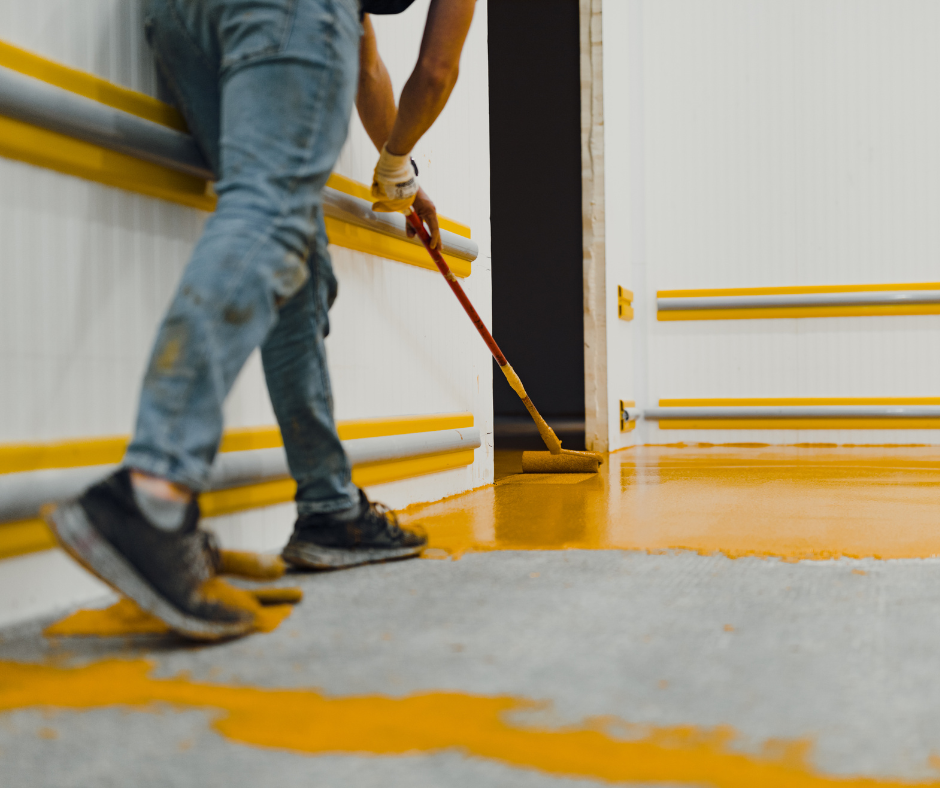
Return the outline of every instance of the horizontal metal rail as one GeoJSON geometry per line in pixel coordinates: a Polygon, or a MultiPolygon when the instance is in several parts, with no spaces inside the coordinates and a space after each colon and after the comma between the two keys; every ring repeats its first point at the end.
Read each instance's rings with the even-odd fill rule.
{"type": "MultiPolygon", "coordinates": [[[[407,221],[401,213],[380,213],[373,211],[369,201],[344,193],[327,186],[323,191],[324,215],[421,246],[420,241],[416,237],[408,238],[406,230],[407,221]]],[[[474,261],[478,255],[478,246],[474,241],[441,228],[442,253],[467,261],[474,261]]]]}
{"type": "Polygon", "coordinates": [[[864,405],[854,406],[835,405],[831,406],[708,406],[686,407],[656,407],[643,409],[643,418],[654,421],[674,419],[689,420],[699,420],[752,419],[756,420],[821,419],[885,419],[940,418],[940,405],[864,405]]]}
{"type": "Polygon", "coordinates": [[[189,135],[19,73],[0,66],[0,114],[53,131],[209,180],[214,180],[215,176],[204,160],[193,138],[189,135]]]}
{"type": "Polygon", "coordinates": [[[891,291],[757,295],[700,297],[657,297],[657,310],[664,311],[723,310],[746,309],[855,306],[898,306],[932,304],[940,304],[940,290],[899,290],[891,291]]]}
{"type": "MultiPolygon", "coordinates": [[[[217,177],[208,166],[192,136],[0,66],[0,114],[213,182],[217,177]]],[[[407,238],[405,217],[397,213],[390,214],[373,212],[368,201],[328,187],[323,190],[324,215],[421,246],[420,240],[407,238]]],[[[479,255],[476,243],[453,232],[441,230],[443,252],[463,260],[473,261],[479,255]]]]}
{"type": "MultiPolygon", "coordinates": [[[[47,503],[64,501],[78,495],[88,486],[116,469],[118,465],[99,465],[88,467],[33,471],[0,475],[0,523],[37,517],[41,506],[47,503]]],[[[465,428],[347,440],[342,442],[353,466],[364,464],[475,449],[481,445],[479,427],[465,428]]],[[[288,477],[289,471],[283,447],[218,454],[213,467],[209,485],[209,490],[220,490],[288,477]]]]}

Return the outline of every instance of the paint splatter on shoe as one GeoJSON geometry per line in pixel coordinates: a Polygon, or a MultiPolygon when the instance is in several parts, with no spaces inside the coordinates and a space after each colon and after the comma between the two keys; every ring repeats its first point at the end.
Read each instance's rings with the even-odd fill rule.
{"type": "Polygon", "coordinates": [[[340,513],[303,515],[297,519],[290,541],[282,553],[283,560],[296,567],[308,569],[336,569],[418,556],[427,544],[427,537],[422,527],[413,525],[403,529],[399,524],[396,515],[381,504],[370,501],[360,489],[360,501],[354,512],[347,510],[340,513]]]}
{"type": "Polygon", "coordinates": [[[139,509],[134,499],[128,470],[122,469],[88,489],[78,500],[44,510],[44,516],[64,549],[83,566],[116,590],[165,623],[171,630],[192,639],[215,640],[243,635],[256,629],[256,600],[216,578],[222,560],[209,534],[198,529],[199,507],[195,499],[190,503],[182,526],[176,531],[168,532],[153,526],[139,509]]]}

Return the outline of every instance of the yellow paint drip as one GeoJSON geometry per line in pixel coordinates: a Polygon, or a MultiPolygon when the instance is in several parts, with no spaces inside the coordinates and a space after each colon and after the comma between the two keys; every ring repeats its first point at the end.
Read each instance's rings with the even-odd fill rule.
{"type": "MultiPolygon", "coordinates": [[[[113,637],[169,633],[169,628],[162,620],[143,610],[132,600],[124,598],[108,608],[80,610],[49,626],[44,631],[45,637],[113,637]]],[[[264,599],[255,601],[256,629],[261,632],[270,632],[277,628],[292,612],[291,604],[279,604],[263,607],[264,599]]],[[[288,593],[276,595],[276,601],[299,601],[298,594],[299,589],[283,589],[288,593]]]]}
{"type": "Polygon", "coordinates": [[[221,550],[219,553],[221,562],[220,573],[261,580],[272,580],[280,578],[286,572],[286,564],[280,556],[246,551],[221,550]]]}
{"type": "Polygon", "coordinates": [[[244,744],[312,754],[343,753],[390,756],[457,749],[469,755],[558,775],[613,781],[663,781],[720,788],[788,788],[940,786],[940,782],[912,782],[858,777],[831,777],[814,773],[808,763],[809,741],[769,741],[757,756],[731,750],[735,734],[729,727],[703,730],[691,726],[651,729],[610,718],[587,719],[582,725],[553,729],[534,728],[519,720],[539,704],[506,696],[487,697],[450,692],[429,692],[401,698],[374,696],[331,698],[310,690],[252,688],[193,682],[185,678],[155,679],[149,675],[154,665],[144,660],[109,660],[78,668],[0,662],[0,712],[40,707],[79,710],[117,706],[146,711],[163,702],[179,707],[217,710],[212,727],[227,739],[244,744]]]}
{"type": "Polygon", "coordinates": [[[165,623],[151,614],[144,611],[131,599],[122,599],[108,608],[100,609],[79,610],[43,630],[46,637],[68,636],[98,636],[105,637],[146,634],[160,634],[170,631],[165,623]]]}
{"type": "Polygon", "coordinates": [[[788,560],[848,557],[913,558],[940,556],[940,530],[936,526],[940,505],[940,450],[932,447],[640,447],[611,454],[599,473],[588,477],[516,474],[499,455],[496,462],[506,471],[496,484],[433,503],[414,505],[399,514],[403,524],[419,522],[428,529],[431,547],[454,555],[487,550],[616,549],[655,551],[683,549],[731,556],[776,556],[788,560]]]}

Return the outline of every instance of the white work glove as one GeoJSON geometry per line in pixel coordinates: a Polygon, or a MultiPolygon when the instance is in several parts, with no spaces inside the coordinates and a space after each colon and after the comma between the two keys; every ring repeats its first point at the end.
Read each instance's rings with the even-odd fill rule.
{"type": "Polygon", "coordinates": [[[378,162],[375,168],[371,193],[373,202],[372,210],[379,212],[394,212],[403,211],[412,205],[419,190],[419,185],[409,155],[396,156],[388,152],[384,145],[378,162]]]}

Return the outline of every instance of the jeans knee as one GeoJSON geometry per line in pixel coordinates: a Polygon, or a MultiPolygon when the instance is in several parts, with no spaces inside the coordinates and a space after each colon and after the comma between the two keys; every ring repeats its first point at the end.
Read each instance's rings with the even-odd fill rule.
{"type": "Polygon", "coordinates": [[[275,303],[282,304],[297,294],[310,278],[310,270],[305,257],[291,249],[286,249],[279,264],[271,271],[271,288],[274,295],[275,303]]]}

